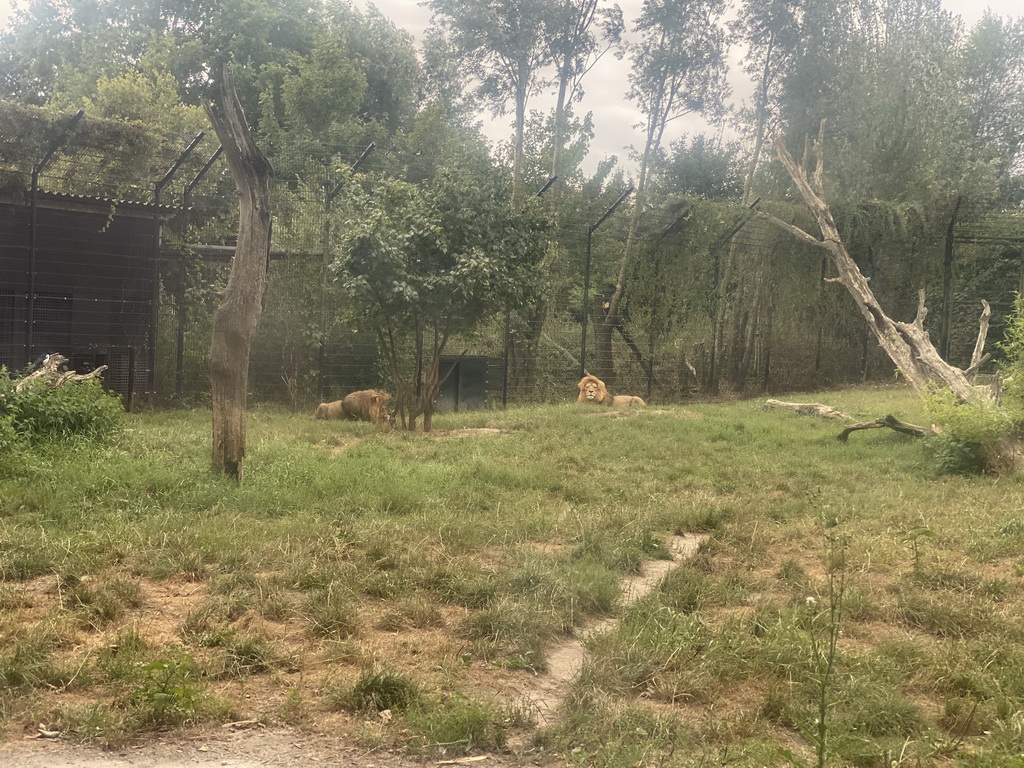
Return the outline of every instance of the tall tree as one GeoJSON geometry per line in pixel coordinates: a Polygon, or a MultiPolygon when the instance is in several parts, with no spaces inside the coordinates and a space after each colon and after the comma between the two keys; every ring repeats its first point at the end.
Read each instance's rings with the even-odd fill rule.
{"type": "Polygon", "coordinates": [[[737,18],[729,26],[734,39],[746,48],[742,63],[743,69],[752,78],[755,88],[752,108],[752,146],[750,160],[744,179],[742,201],[745,205],[750,198],[754,175],[760,161],[765,139],[773,122],[777,120],[782,78],[793,59],[799,34],[798,20],[799,0],[743,0],[737,18]]]}
{"type": "MultiPolygon", "coordinates": [[[[1024,17],[1004,20],[987,11],[976,26],[969,31],[964,49],[964,73],[961,91],[967,98],[970,132],[979,148],[995,161],[999,183],[1006,191],[1012,176],[1024,177],[1024,41],[1024,17]]],[[[1006,199],[1006,203],[1011,205],[1019,200],[1006,199]]]]}
{"type": "Polygon", "coordinates": [[[709,200],[736,200],[743,191],[744,178],[741,166],[741,149],[738,142],[723,142],[702,132],[691,139],[684,137],[672,142],[666,158],[658,164],[656,192],[661,195],[682,195],[709,200]]]}
{"type": "Polygon", "coordinates": [[[427,29],[424,35],[421,49],[423,69],[423,96],[426,103],[440,105],[452,121],[467,125],[475,121],[478,110],[478,98],[474,90],[466,83],[460,60],[455,47],[443,30],[435,26],[427,29]]]}
{"type": "Polygon", "coordinates": [[[478,83],[477,94],[498,115],[503,114],[509,101],[514,103],[513,196],[517,194],[520,186],[524,136],[528,100],[543,83],[542,70],[550,62],[552,53],[546,36],[552,22],[553,9],[551,0],[429,0],[428,5],[433,10],[433,22],[447,38],[452,54],[478,83]]]}
{"type": "Polygon", "coordinates": [[[859,31],[860,47],[851,45],[846,60],[840,64],[845,87],[829,121],[835,134],[832,168],[839,182],[838,195],[845,200],[877,199],[895,201],[944,199],[977,183],[968,178],[981,169],[972,169],[966,130],[966,112],[960,85],[961,64],[957,50],[957,29],[948,15],[929,5],[911,0],[891,0],[878,11],[867,17],[859,31]]]}
{"type": "Polygon", "coordinates": [[[601,9],[601,0],[556,0],[555,12],[550,29],[550,43],[553,61],[557,69],[557,82],[558,88],[554,116],[551,165],[550,176],[560,176],[562,172],[562,158],[567,110],[571,104],[583,97],[582,80],[596,62],[610,50],[620,44],[624,24],[621,10],[617,4],[601,9]],[[594,33],[595,25],[599,28],[600,37],[594,33]]]}
{"type": "Polygon", "coordinates": [[[634,202],[627,239],[611,296],[597,296],[592,305],[596,355],[595,374],[609,383],[615,379],[611,334],[622,322],[619,312],[633,250],[637,247],[640,219],[645,208],[648,183],[654,160],[660,153],[664,134],[670,123],[696,111],[711,119],[720,118],[728,89],[726,84],[725,33],[719,22],[724,9],[724,0],[646,0],[634,30],[641,39],[629,47],[632,64],[628,96],[636,102],[644,116],[644,144],[641,152],[634,202]]]}
{"type": "Polygon", "coordinates": [[[441,358],[452,338],[506,308],[520,304],[532,288],[532,275],[543,251],[546,220],[535,206],[509,211],[509,189],[493,171],[462,169],[440,172],[431,183],[420,187],[396,180],[382,184],[369,196],[356,185],[349,185],[349,219],[336,268],[358,311],[379,335],[397,393],[397,404],[403,424],[412,430],[422,415],[424,431],[430,431],[439,387],[449,372],[441,369],[441,358]],[[413,361],[402,356],[412,339],[413,361]]]}
{"type": "Polygon", "coordinates": [[[367,83],[357,115],[364,122],[376,121],[390,137],[410,122],[416,111],[421,83],[420,69],[412,36],[399,28],[372,5],[363,13],[344,0],[330,0],[325,7],[324,16],[325,26],[344,40],[346,52],[367,83]]]}
{"type": "Polygon", "coordinates": [[[854,20],[857,0],[801,0],[797,11],[798,33],[792,38],[785,38],[795,49],[788,53],[791,64],[782,74],[781,119],[787,134],[803,136],[815,133],[820,117],[835,115],[835,106],[842,98],[844,84],[841,69],[842,62],[860,61],[860,57],[852,55],[860,48],[860,38],[854,20]]]}
{"type": "Polygon", "coordinates": [[[257,94],[253,73],[271,63],[286,65],[294,52],[307,53],[316,19],[310,0],[145,0],[36,0],[20,14],[0,45],[0,78],[7,96],[32,103],[48,103],[61,96],[74,103],[92,94],[100,76],[114,77],[137,67],[144,57],[158,52],[161,66],[175,76],[186,101],[197,105],[216,81],[222,61],[234,61],[236,89],[243,104],[252,111],[257,94]]]}

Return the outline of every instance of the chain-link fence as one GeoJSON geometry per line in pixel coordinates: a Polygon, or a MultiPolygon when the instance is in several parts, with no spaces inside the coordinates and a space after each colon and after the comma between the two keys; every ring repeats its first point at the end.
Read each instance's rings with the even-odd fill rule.
{"type": "MultiPolygon", "coordinates": [[[[463,408],[572,399],[583,371],[603,377],[614,393],[639,395],[653,402],[677,402],[696,396],[777,393],[891,378],[894,372],[845,289],[832,281],[829,260],[741,205],[696,201],[663,210],[647,210],[633,223],[629,206],[605,217],[616,190],[584,203],[566,194],[551,200],[556,220],[537,293],[524,307],[498,308],[449,340],[442,363],[441,407],[463,408]],[[630,254],[617,296],[623,254],[630,254]]],[[[207,364],[212,318],[230,267],[237,210],[231,178],[210,137],[167,137],[143,153],[110,152],[101,130],[74,140],[24,145],[23,138],[0,137],[0,364],[16,371],[46,352],[62,352],[80,369],[108,364],[107,384],[133,401],[202,403],[208,396],[207,364]]],[[[377,329],[355,311],[336,280],[334,268],[343,219],[336,210],[354,165],[371,176],[388,168],[387,151],[353,146],[276,156],[272,196],[274,236],[268,291],[251,358],[250,385],[253,398],[307,410],[357,389],[394,387],[377,329]]],[[[919,288],[928,295],[928,328],[953,363],[963,366],[970,357],[982,297],[993,304],[992,337],[998,340],[1021,280],[1024,225],[1019,214],[967,219],[952,201],[947,209],[927,211],[899,226],[886,225],[888,210],[865,205],[837,213],[848,246],[889,315],[908,320],[916,315],[919,288]]],[[[415,380],[418,365],[410,338],[401,344],[403,375],[415,380]]],[[[761,205],[799,224],[799,207],[766,203],[761,205]]]]}

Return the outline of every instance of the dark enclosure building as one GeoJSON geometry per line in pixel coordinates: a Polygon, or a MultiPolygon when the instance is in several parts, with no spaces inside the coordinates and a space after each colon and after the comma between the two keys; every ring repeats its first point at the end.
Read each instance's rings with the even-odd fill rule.
{"type": "Polygon", "coordinates": [[[39,191],[36,201],[0,198],[0,364],[15,372],[43,355],[54,352],[64,355],[80,373],[107,364],[104,385],[122,395],[127,405],[139,392],[152,391],[154,310],[159,300],[157,264],[161,218],[158,206],[52,193],[39,191]]]}

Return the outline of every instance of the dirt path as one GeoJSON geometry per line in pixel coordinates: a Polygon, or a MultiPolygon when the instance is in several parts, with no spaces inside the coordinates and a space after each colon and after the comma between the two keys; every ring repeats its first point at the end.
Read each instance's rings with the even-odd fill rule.
{"type": "MultiPolygon", "coordinates": [[[[534,687],[523,692],[523,698],[535,708],[539,728],[554,722],[571,685],[586,658],[585,641],[589,636],[611,631],[617,623],[617,619],[605,619],[585,625],[576,631],[575,636],[567,639],[547,652],[548,674],[536,677],[534,687]]],[[[635,602],[648,594],[668,572],[696,554],[700,545],[708,536],[703,534],[686,534],[669,537],[666,543],[674,559],[646,561],[639,575],[624,578],[620,584],[621,592],[620,604],[624,606],[635,602]]]]}
{"type": "MultiPolygon", "coordinates": [[[[306,768],[332,766],[340,768],[418,768],[424,764],[386,753],[368,753],[330,739],[289,728],[248,729],[233,733],[203,732],[178,734],[109,752],[61,741],[34,740],[0,746],[0,764],[12,768],[208,768],[229,766],[233,768],[306,768]]],[[[498,762],[481,761],[481,763],[497,768],[498,762]]]]}
{"type": "MultiPolygon", "coordinates": [[[[522,745],[509,744],[514,754],[497,756],[478,756],[460,761],[416,761],[393,754],[360,750],[326,735],[278,727],[240,730],[207,729],[191,733],[179,733],[109,752],[59,740],[34,739],[0,745],[0,766],[15,768],[210,768],[217,766],[236,768],[309,768],[325,766],[340,768],[421,768],[426,765],[434,766],[468,764],[488,768],[514,768],[548,763],[522,753],[522,745]]],[[[522,692],[523,698],[534,707],[539,728],[553,723],[572,682],[586,658],[584,643],[587,637],[612,630],[617,619],[605,619],[584,625],[570,638],[552,648],[548,654],[548,674],[534,678],[534,684],[522,692]]],[[[647,595],[668,572],[695,554],[707,536],[702,534],[671,536],[666,542],[674,559],[646,561],[639,575],[625,578],[622,583],[621,605],[628,605],[647,595]]]]}

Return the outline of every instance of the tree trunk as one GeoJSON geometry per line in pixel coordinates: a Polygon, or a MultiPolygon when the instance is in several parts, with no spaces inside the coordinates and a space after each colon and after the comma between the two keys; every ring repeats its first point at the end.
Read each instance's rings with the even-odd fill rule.
{"type": "Polygon", "coordinates": [[[651,159],[659,148],[665,129],[665,123],[660,119],[661,111],[660,106],[649,117],[645,147],[641,160],[637,184],[635,190],[634,206],[631,216],[625,245],[614,290],[605,307],[601,299],[595,304],[592,313],[597,354],[597,376],[609,384],[615,379],[612,338],[615,328],[620,325],[619,306],[624,296],[629,265],[638,239],[639,225],[646,197],[646,186],[650,172],[651,159]],[[606,375],[600,374],[603,369],[606,375]]]}
{"type": "Polygon", "coordinates": [[[225,65],[222,74],[219,103],[204,102],[204,107],[223,148],[239,197],[239,221],[236,248],[227,285],[220,304],[214,314],[209,364],[213,429],[212,460],[214,471],[231,477],[241,484],[243,480],[243,461],[246,449],[246,400],[251,341],[262,312],[268,271],[271,235],[271,215],[269,205],[269,162],[256,145],[233,86],[230,67],[225,65]]]}
{"type": "Polygon", "coordinates": [[[513,184],[512,193],[512,203],[514,204],[519,198],[522,182],[522,167],[524,151],[524,145],[526,110],[528,96],[526,67],[524,62],[520,62],[519,71],[519,77],[515,101],[515,119],[512,179],[513,184]]]}
{"type": "Polygon", "coordinates": [[[753,181],[760,158],[766,131],[768,112],[767,104],[770,79],[772,56],[774,48],[774,32],[771,32],[762,73],[758,89],[758,96],[755,110],[756,114],[756,122],[754,144],[750,163],[744,181],[744,188],[741,202],[746,206],[749,202],[753,181]]]}
{"type": "Polygon", "coordinates": [[[823,145],[825,121],[822,119],[817,140],[806,144],[802,163],[798,164],[778,137],[775,144],[779,157],[817,221],[822,235],[820,240],[795,226],[759,210],[758,215],[789,232],[801,241],[826,250],[837,268],[838,277],[831,279],[843,285],[854,299],[876,339],[901,372],[916,389],[923,390],[933,382],[949,388],[960,402],[973,402],[986,398],[986,394],[972,385],[962,370],[945,362],[934,347],[924,327],[924,320],[927,314],[924,291],[920,290],[917,314],[911,323],[896,321],[887,316],[870,288],[867,280],[845,248],[824,196],[823,179],[823,145]],[[808,174],[813,151],[814,171],[808,174]]]}
{"type": "Polygon", "coordinates": [[[617,324],[607,312],[603,298],[598,296],[592,305],[591,314],[595,345],[595,357],[594,374],[608,385],[615,382],[615,373],[613,349],[613,334],[617,324]]]}

